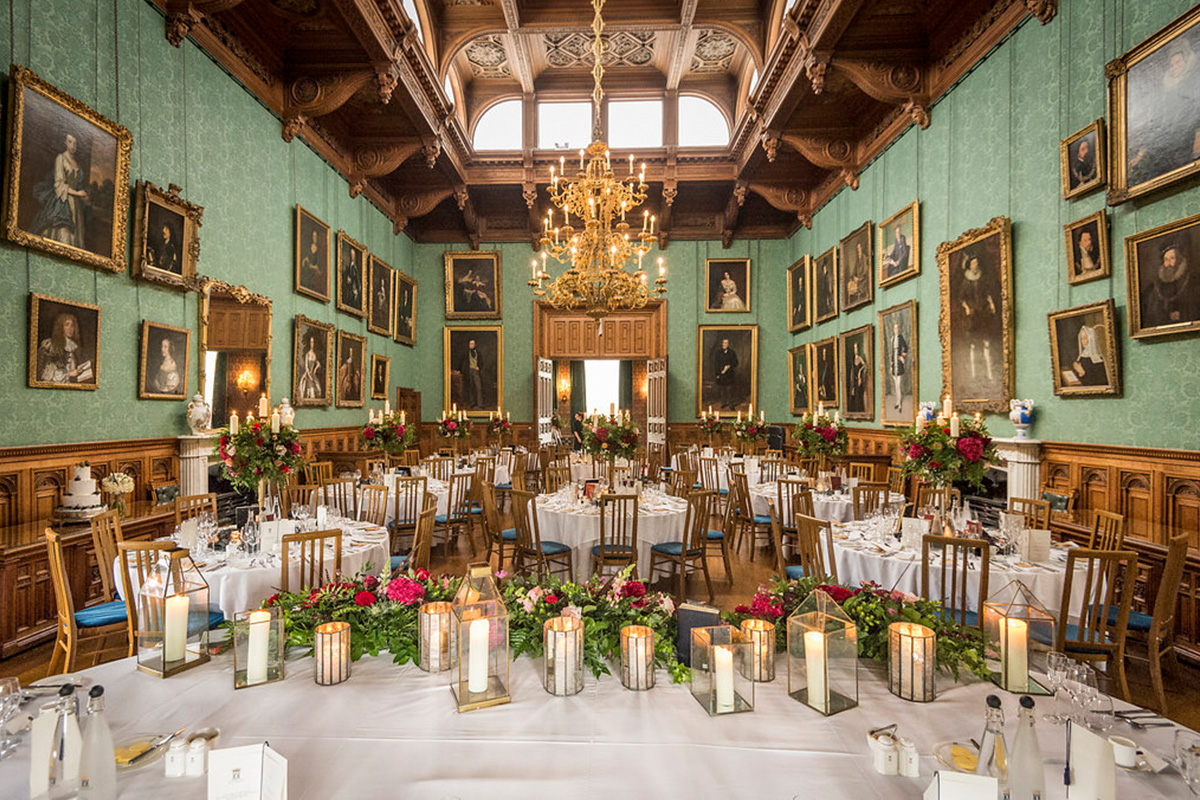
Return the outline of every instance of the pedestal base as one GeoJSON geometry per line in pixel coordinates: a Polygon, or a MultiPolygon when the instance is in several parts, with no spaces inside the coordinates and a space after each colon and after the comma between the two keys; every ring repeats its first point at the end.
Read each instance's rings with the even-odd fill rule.
{"type": "Polygon", "coordinates": [[[1018,498],[1036,499],[1040,497],[1040,439],[1015,438],[998,438],[994,440],[998,455],[1007,468],[1007,499],[1018,498]]]}
{"type": "Polygon", "coordinates": [[[209,458],[214,451],[214,437],[205,435],[179,436],[179,495],[186,496],[208,493],[208,466],[209,458]]]}

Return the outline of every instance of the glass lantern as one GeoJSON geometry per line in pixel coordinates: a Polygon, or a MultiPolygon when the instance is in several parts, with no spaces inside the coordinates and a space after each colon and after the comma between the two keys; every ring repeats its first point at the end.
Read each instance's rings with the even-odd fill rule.
{"type": "Polygon", "coordinates": [[[643,691],[654,687],[655,679],[655,634],[652,628],[642,625],[626,625],[621,629],[620,636],[621,664],[621,681],[625,688],[637,691],[643,691]]]}
{"type": "Polygon", "coordinates": [[[452,667],[451,650],[452,632],[454,631],[452,606],[450,602],[439,601],[426,603],[420,606],[418,617],[419,623],[420,643],[419,667],[426,672],[439,672],[448,670],[452,667]]]}
{"type": "Polygon", "coordinates": [[[935,700],[936,633],[931,629],[921,624],[908,622],[894,622],[888,628],[889,651],[888,662],[889,672],[888,689],[902,699],[918,702],[929,702],[935,700]]]}
{"type": "Polygon", "coordinates": [[[1032,672],[1035,668],[1044,673],[1046,654],[1054,648],[1056,619],[1021,581],[1015,579],[985,600],[983,612],[983,629],[988,667],[994,683],[1012,693],[1048,695],[1050,690],[1034,679],[1032,672]]]}
{"type": "Polygon", "coordinates": [[[509,690],[509,619],[504,600],[487,564],[471,565],[452,604],[455,658],[457,672],[452,686],[460,712],[511,702],[509,690]]]}
{"type": "Polygon", "coordinates": [[[857,626],[829,594],[819,589],[814,591],[800,604],[787,620],[788,662],[788,691],[790,696],[828,716],[858,705],[857,653],[857,626]]]}
{"type": "Polygon", "coordinates": [[[578,693],[583,687],[583,667],[584,627],[582,621],[574,617],[560,616],[546,620],[544,624],[543,682],[545,690],[555,696],[568,696],[578,693]]]}
{"type": "Polygon", "coordinates": [[[769,682],[775,680],[775,665],[776,629],[774,624],[768,621],[759,619],[746,619],[741,624],[741,631],[752,643],[752,658],[749,676],[752,680],[760,682],[769,682]]]}
{"type": "Polygon", "coordinates": [[[739,629],[729,625],[693,628],[691,642],[691,691],[696,700],[703,706],[710,716],[754,710],[754,683],[749,676],[752,670],[752,642],[739,629]]]}
{"type": "Polygon", "coordinates": [[[231,637],[233,646],[234,672],[234,688],[239,689],[281,680],[285,677],[284,658],[286,647],[285,622],[278,609],[273,607],[237,613],[235,617],[231,637]]]}
{"type": "Polygon", "coordinates": [[[209,588],[203,576],[190,557],[187,549],[175,548],[161,553],[153,571],[149,574],[138,590],[137,638],[138,642],[137,665],[139,670],[165,678],[209,661],[208,646],[209,612],[208,600],[209,588]]]}

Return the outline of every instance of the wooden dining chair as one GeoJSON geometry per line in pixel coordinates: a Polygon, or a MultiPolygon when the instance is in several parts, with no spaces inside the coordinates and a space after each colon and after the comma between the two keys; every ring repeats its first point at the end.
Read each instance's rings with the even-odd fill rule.
{"type": "Polygon", "coordinates": [[[783,459],[784,453],[782,449],[772,448],[766,448],[764,452],[764,458],[771,459],[783,459]]]}
{"type": "Polygon", "coordinates": [[[875,469],[875,464],[868,462],[850,462],[848,466],[848,477],[857,479],[860,481],[874,481],[875,469]]]}
{"type": "Polygon", "coordinates": [[[413,537],[410,549],[406,553],[390,556],[390,569],[393,574],[403,570],[430,569],[432,538],[437,508],[437,497],[432,493],[426,493],[422,499],[412,527],[413,537]]]}
{"type": "Polygon", "coordinates": [[[441,533],[444,546],[443,555],[448,558],[451,540],[457,548],[458,537],[465,529],[471,550],[471,555],[475,555],[475,544],[470,532],[471,516],[471,485],[474,476],[470,473],[459,473],[451,475],[446,513],[435,515],[434,539],[441,533]]]}
{"type": "Polygon", "coordinates": [[[178,497],[180,488],[178,479],[163,479],[161,480],[151,480],[148,484],[148,491],[150,500],[157,506],[171,504],[178,497]]]}
{"type": "Polygon", "coordinates": [[[109,510],[90,519],[92,545],[102,588],[102,601],[107,602],[120,599],[119,588],[114,582],[114,564],[117,558],[117,543],[124,541],[119,514],[114,510],[109,510]]]}
{"type": "Polygon", "coordinates": [[[418,518],[424,507],[424,500],[427,490],[427,478],[423,476],[398,476],[395,480],[395,485],[392,528],[392,553],[396,554],[405,550],[405,538],[415,533],[418,518]]]}
{"type": "Polygon", "coordinates": [[[720,468],[717,457],[703,457],[698,458],[700,488],[705,491],[713,492],[719,503],[729,492],[729,488],[722,489],[719,482],[720,468]]]}
{"type": "Polygon", "coordinates": [[[961,505],[961,490],[951,487],[935,487],[921,482],[917,489],[917,499],[916,504],[918,509],[931,508],[936,508],[944,514],[949,512],[961,505]]]}
{"type": "Polygon", "coordinates": [[[683,531],[683,540],[659,542],[652,546],[649,568],[651,581],[659,570],[668,571],[678,576],[677,603],[683,603],[686,599],[686,583],[689,573],[701,572],[704,578],[710,604],[714,602],[714,593],[707,562],[707,546],[708,520],[711,515],[714,496],[711,492],[695,491],[689,496],[683,531]]]}
{"type": "Polygon", "coordinates": [[[181,525],[184,521],[192,519],[206,512],[211,514],[214,522],[217,518],[217,506],[215,493],[202,494],[176,497],[175,506],[175,526],[181,525]]]}
{"type": "Polygon", "coordinates": [[[668,494],[674,497],[681,498],[686,498],[691,492],[696,490],[695,487],[697,475],[695,471],[679,469],[671,472],[670,479],[668,486],[668,494]]]}
{"type": "Polygon", "coordinates": [[[124,601],[111,601],[76,611],[65,565],[60,535],[47,527],[44,533],[48,550],[49,569],[56,605],[56,637],[47,675],[56,675],[74,672],[82,644],[96,643],[95,649],[89,653],[91,660],[90,667],[110,658],[121,658],[132,654],[128,636],[126,610],[124,601]]]}
{"type": "Polygon", "coordinates": [[[1009,499],[1007,511],[1011,514],[1019,514],[1025,518],[1025,527],[1038,530],[1048,530],[1050,525],[1050,503],[1044,500],[1027,498],[1013,497],[1009,499]]]}
{"type": "Polygon", "coordinates": [[[306,463],[302,469],[305,485],[321,486],[328,482],[333,480],[333,463],[329,461],[314,461],[306,463]]]}
{"type": "Polygon", "coordinates": [[[432,456],[422,461],[422,466],[427,475],[431,478],[445,482],[450,480],[451,475],[453,474],[455,461],[452,457],[444,456],[432,456]]]}
{"type": "Polygon", "coordinates": [[[601,496],[599,525],[600,535],[599,543],[592,547],[593,573],[602,575],[606,568],[615,568],[619,570],[632,565],[632,578],[637,580],[637,541],[639,517],[639,503],[637,495],[605,493],[601,496]]]}
{"type": "Polygon", "coordinates": [[[782,458],[764,458],[760,463],[760,473],[759,478],[760,482],[765,483],[776,482],[781,478],[784,472],[785,463],[782,458]]]}
{"type": "Polygon", "coordinates": [[[564,543],[542,538],[534,493],[521,490],[513,490],[513,512],[515,528],[514,571],[524,575],[530,574],[531,568],[535,577],[540,580],[551,575],[560,575],[565,581],[573,578],[573,555],[570,546],[564,543]]]}
{"type": "Polygon", "coordinates": [[[401,465],[409,467],[417,467],[420,465],[421,455],[419,448],[408,448],[403,452],[401,465]]]}
{"type": "Polygon", "coordinates": [[[1094,520],[1093,528],[1089,538],[1088,549],[1113,551],[1120,550],[1123,544],[1125,523],[1124,515],[1114,513],[1102,510],[1096,510],[1094,520]]]}
{"type": "Polygon", "coordinates": [[[320,486],[313,484],[304,484],[286,488],[283,493],[285,507],[282,511],[289,516],[294,516],[296,510],[307,507],[310,517],[315,515],[320,495],[320,486]]]}
{"type": "MultiPolygon", "coordinates": [[[[1131,609],[1126,629],[1138,640],[1145,639],[1147,650],[1147,659],[1153,688],[1157,702],[1156,710],[1165,715],[1169,715],[1163,680],[1164,661],[1173,667],[1177,665],[1174,640],[1176,616],[1179,603],[1179,590],[1187,557],[1190,534],[1184,533],[1170,539],[1164,564],[1158,576],[1158,587],[1150,615],[1131,609]]],[[[1119,613],[1119,608],[1109,607],[1110,624],[1116,624],[1119,613]]],[[[1131,657],[1127,650],[1126,656],[1131,657]]]]}
{"type": "Polygon", "coordinates": [[[889,489],[887,483],[879,483],[861,482],[852,489],[852,495],[853,507],[856,521],[864,519],[867,515],[887,509],[889,489]]]}
{"type": "Polygon", "coordinates": [[[748,480],[744,472],[736,472],[731,470],[729,474],[730,492],[729,503],[734,505],[739,531],[737,539],[734,544],[734,549],[740,551],[742,542],[749,538],[750,554],[750,561],[754,562],[760,539],[771,545],[771,532],[769,515],[754,514],[753,499],[749,489],[748,480]]]}
{"type": "Polygon", "coordinates": [[[981,539],[969,539],[928,534],[922,538],[921,593],[926,600],[942,602],[943,618],[967,627],[982,628],[982,605],[988,596],[988,587],[990,568],[990,543],[981,539]],[[979,582],[976,607],[972,609],[969,600],[969,575],[973,570],[969,557],[974,549],[980,551],[979,582]],[[940,552],[941,562],[935,593],[934,581],[931,574],[930,556],[935,552],[940,552]]]}
{"type": "Polygon", "coordinates": [[[777,515],[775,506],[772,502],[768,507],[772,534],[776,547],[776,566],[780,574],[790,580],[808,577],[828,580],[837,584],[837,566],[834,556],[831,523],[798,512],[794,514],[792,524],[793,554],[788,556],[784,536],[784,530],[781,518],[777,515]]]}
{"type": "Polygon", "coordinates": [[[907,495],[906,488],[906,477],[902,468],[898,467],[888,467],[888,485],[890,493],[907,495]]]}
{"type": "Polygon", "coordinates": [[[1056,649],[1079,661],[1105,662],[1105,675],[1116,684],[1127,703],[1130,697],[1124,666],[1128,622],[1136,584],[1137,554],[1132,551],[1071,548],[1068,553],[1062,599],[1056,632],[1056,649]],[[1083,591],[1078,591],[1076,585],[1082,579],[1083,591]],[[1079,602],[1073,605],[1072,601],[1076,596],[1079,602]]]}
{"type": "Polygon", "coordinates": [[[812,492],[806,481],[794,478],[785,478],[778,481],[776,488],[775,509],[785,536],[793,531],[795,513],[802,513],[808,516],[814,516],[812,492]]]}
{"type": "Polygon", "coordinates": [[[545,467],[543,481],[545,493],[552,494],[558,491],[565,485],[571,483],[570,465],[554,462],[552,462],[545,467]]]}
{"type": "Polygon", "coordinates": [[[117,549],[123,598],[125,604],[129,644],[128,655],[133,656],[136,650],[139,634],[144,632],[139,626],[143,621],[146,625],[157,624],[149,621],[158,619],[158,610],[154,605],[162,600],[140,592],[148,576],[155,572],[160,556],[175,549],[176,545],[169,540],[118,542],[117,549]]]}
{"type": "Polygon", "coordinates": [[[341,478],[325,483],[322,488],[325,504],[346,519],[357,519],[358,493],[358,482],[352,478],[341,478]]]}
{"type": "Polygon", "coordinates": [[[493,552],[498,554],[497,570],[505,569],[506,549],[514,548],[518,536],[515,527],[507,529],[503,528],[497,505],[497,489],[492,483],[482,483],[480,487],[479,495],[482,506],[483,532],[486,543],[486,560],[490,563],[493,552]]]}
{"type": "Polygon", "coordinates": [[[361,488],[357,520],[368,522],[378,527],[385,527],[388,496],[388,488],[384,485],[366,485],[361,488]]]}
{"type": "Polygon", "coordinates": [[[297,552],[300,569],[300,584],[295,591],[300,592],[309,591],[317,588],[340,574],[342,553],[342,533],[340,529],[286,534],[282,538],[282,560],[280,584],[280,591],[286,593],[291,592],[289,579],[291,562],[291,552],[297,552]],[[332,570],[327,569],[326,545],[332,545],[333,552],[330,558],[332,570]]]}

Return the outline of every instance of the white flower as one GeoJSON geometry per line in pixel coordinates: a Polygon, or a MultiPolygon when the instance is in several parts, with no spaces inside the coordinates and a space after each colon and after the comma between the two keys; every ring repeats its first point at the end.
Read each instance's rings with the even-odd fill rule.
{"type": "Polygon", "coordinates": [[[131,476],[122,472],[114,472],[104,477],[101,481],[101,488],[105,491],[115,493],[128,493],[133,491],[134,487],[134,482],[131,476]]]}
{"type": "Polygon", "coordinates": [[[562,610],[562,616],[567,617],[572,617],[578,620],[582,620],[582,613],[580,607],[574,605],[570,605],[562,610]]]}

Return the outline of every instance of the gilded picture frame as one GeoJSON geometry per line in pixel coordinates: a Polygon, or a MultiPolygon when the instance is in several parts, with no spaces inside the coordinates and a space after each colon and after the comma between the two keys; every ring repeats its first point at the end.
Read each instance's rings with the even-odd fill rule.
{"type": "Polygon", "coordinates": [[[1082,196],[1104,185],[1107,178],[1107,140],[1105,136],[1105,124],[1103,119],[1097,119],[1060,142],[1060,166],[1061,192],[1064,200],[1082,196]]]}
{"type": "Polygon", "coordinates": [[[821,323],[837,317],[839,312],[838,247],[834,245],[813,260],[812,288],[813,308],[816,323],[821,323]]]}
{"type": "Polygon", "coordinates": [[[364,371],[366,356],[366,337],[338,329],[337,335],[336,399],[335,406],[339,408],[360,408],[365,406],[365,384],[366,378],[364,371]]]}
{"type": "Polygon", "coordinates": [[[503,405],[504,389],[504,346],[502,325],[484,326],[445,326],[443,345],[444,375],[444,403],[448,409],[455,405],[469,417],[485,417],[503,405]],[[476,343],[478,383],[470,375],[470,343],[473,339],[476,343]]]}
{"type": "Polygon", "coordinates": [[[943,242],[936,248],[940,278],[939,338],[942,351],[943,394],[950,394],[957,409],[963,412],[1007,413],[1014,390],[1013,312],[1011,222],[1007,217],[994,217],[986,226],[966,231],[953,242],[943,242]]]}
{"type": "Polygon", "coordinates": [[[1055,395],[1065,397],[1119,396],[1121,392],[1120,371],[1120,357],[1116,325],[1115,303],[1111,297],[1101,301],[1068,309],[1052,312],[1047,315],[1050,341],[1052,377],[1055,395]]]}
{"type": "Polygon", "coordinates": [[[1111,276],[1111,269],[1108,220],[1105,209],[1101,209],[1064,226],[1068,281],[1070,285],[1076,285],[1111,276]]]}
{"type": "Polygon", "coordinates": [[[98,388],[100,358],[101,306],[35,293],[30,293],[30,300],[28,363],[28,386],[34,388],[87,390],[92,392],[98,388]]]}
{"type": "Polygon", "coordinates": [[[502,319],[502,276],[500,251],[448,251],[444,254],[445,276],[445,318],[449,320],[502,319]]]}
{"type": "Polygon", "coordinates": [[[368,304],[367,327],[370,332],[390,337],[393,333],[395,284],[394,269],[388,264],[373,254],[369,255],[368,283],[369,300],[368,304]]]}
{"type": "Polygon", "coordinates": [[[330,254],[330,226],[297,203],[295,208],[294,235],[294,291],[324,303],[330,300],[331,259],[330,254]]]}
{"type": "Polygon", "coordinates": [[[704,284],[706,288],[705,313],[748,313],[751,309],[751,258],[705,259],[704,284]]]}
{"type": "Polygon", "coordinates": [[[1106,64],[1108,114],[1111,150],[1107,204],[1116,205],[1176,183],[1200,171],[1200,153],[1196,136],[1200,134],[1200,114],[1194,89],[1200,77],[1200,6],[1195,6],[1121,56],[1106,64]]]}
{"type": "Polygon", "coordinates": [[[874,302],[874,261],[872,255],[872,223],[868,220],[838,242],[840,270],[838,281],[841,313],[844,313],[874,302]]]}
{"type": "Polygon", "coordinates": [[[878,311],[879,342],[879,392],[881,403],[880,423],[889,427],[903,427],[913,424],[919,405],[919,378],[918,305],[916,300],[910,300],[878,311]]]}
{"type": "Polygon", "coordinates": [[[811,379],[811,347],[808,343],[788,349],[788,367],[789,405],[791,414],[797,416],[813,411],[811,379]]]}
{"type": "Polygon", "coordinates": [[[334,325],[297,314],[294,318],[293,331],[292,404],[296,407],[327,407],[333,403],[332,392],[334,353],[334,325]]]}
{"type": "Polygon", "coordinates": [[[377,353],[372,353],[371,360],[370,395],[372,400],[387,400],[389,396],[388,388],[390,384],[390,358],[377,353]]]}
{"type": "Polygon", "coordinates": [[[701,325],[697,327],[696,415],[709,406],[724,413],[735,414],[739,411],[746,413],[759,406],[757,396],[758,326],[754,324],[739,325],[701,325]],[[729,347],[724,347],[724,340],[729,341],[729,347]]]}
{"type": "Polygon", "coordinates": [[[135,277],[188,290],[194,285],[200,251],[199,227],[202,223],[203,208],[179,197],[180,187],[170,183],[166,191],[151,182],[138,181],[136,186],[133,273],[135,277]]]}
{"type": "Polygon", "coordinates": [[[876,226],[876,258],[878,274],[878,285],[882,288],[898,284],[920,274],[920,200],[914,200],[876,226]],[[886,240],[889,232],[893,235],[891,241],[886,240]]]}
{"type": "Polygon", "coordinates": [[[787,271],[787,301],[788,329],[791,334],[806,330],[812,326],[812,257],[806,254],[790,266],[787,271]]]}
{"type": "Polygon", "coordinates": [[[841,380],[839,366],[839,349],[837,336],[831,336],[811,344],[812,350],[811,358],[813,406],[824,405],[828,411],[840,407],[840,392],[841,380]]]}
{"type": "MultiPolygon", "coordinates": [[[[271,298],[252,292],[244,286],[231,284],[221,280],[200,276],[198,280],[197,291],[199,295],[198,326],[198,386],[204,387],[207,382],[207,371],[205,354],[209,348],[209,333],[212,299],[214,294],[231,298],[239,303],[256,305],[265,307],[269,321],[273,321],[273,304],[271,298]]],[[[271,370],[273,351],[273,333],[270,323],[266,327],[266,345],[262,366],[262,390],[270,398],[272,385],[271,370]]]]}
{"type": "Polygon", "coordinates": [[[4,204],[4,235],[11,242],[116,273],[125,272],[129,195],[128,191],[132,137],[128,130],[44,80],[29,68],[14,65],[9,73],[8,150],[4,204]],[[54,186],[60,182],[82,193],[59,198],[54,186]],[[49,192],[38,189],[50,181],[49,192]],[[87,204],[89,212],[85,220],[83,205],[87,204]]]}
{"type": "Polygon", "coordinates": [[[365,318],[367,314],[366,281],[368,252],[367,248],[342,230],[337,231],[337,294],[336,305],[338,310],[360,318],[365,318]]]}
{"type": "Polygon", "coordinates": [[[417,325],[417,297],[418,283],[414,278],[396,268],[395,273],[395,318],[393,328],[393,339],[398,343],[412,347],[416,345],[417,325]]]}
{"type": "Polygon", "coordinates": [[[187,399],[191,335],[191,330],[143,320],[140,338],[138,384],[138,399],[172,400],[179,401],[187,399]]]}
{"type": "Polygon", "coordinates": [[[838,341],[839,357],[841,364],[841,387],[843,415],[846,419],[871,421],[875,420],[875,384],[874,345],[875,327],[873,322],[839,334],[838,341]]]}
{"type": "Polygon", "coordinates": [[[1200,281],[1197,277],[1197,266],[1200,262],[1200,213],[1126,237],[1125,242],[1129,334],[1131,338],[1146,338],[1200,332],[1200,281]]]}

